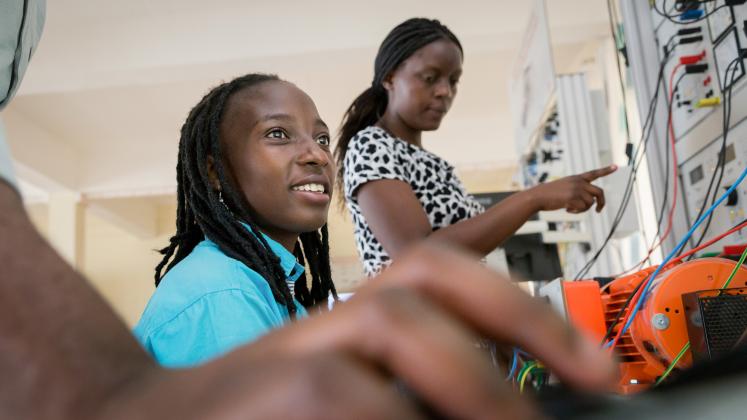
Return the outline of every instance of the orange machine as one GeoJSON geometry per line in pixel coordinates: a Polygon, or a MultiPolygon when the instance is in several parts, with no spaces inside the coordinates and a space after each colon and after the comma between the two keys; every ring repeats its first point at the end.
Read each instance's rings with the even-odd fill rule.
{"type": "MultiPolygon", "coordinates": [[[[733,260],[721,258],[705,258],[666,267],[657,277],[628,331],[621,336],[615,348],[621,363],[621,375],[619,391],[625,394],[633,393],[649,387],[661,376],[688,340],[688,336],[682,295],[693,292],[721,288],[736,264],[733,260]]],[[[560,281],[563,308],[568,320],[579,329],[601,341],[609,327],[639,283],[645,280],[657,267],[651,267],[636,273],[617,278],[602,288],[594,280],[576,281],[560,281]]],[[[747,289],[747,270],[743,267],[737,273],[730,286],[736,288],[735,293],[743,294],[747,289]]],[[[692,357],[688,352],[678,363],[678,369],[692,365],[692,357]]],[[[613,330],[613,336],[624,326],[620,321],[613,330]]],[[[632,308],[631,304],[624,313],[623,319],[632,308]]]]}

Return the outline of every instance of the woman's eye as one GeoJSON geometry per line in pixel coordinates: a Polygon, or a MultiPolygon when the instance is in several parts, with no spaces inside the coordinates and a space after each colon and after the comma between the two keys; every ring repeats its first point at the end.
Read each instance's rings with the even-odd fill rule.
{"type": "Polygon", "coordinates": [[[320,135],[317,139],[317,141],[320,145],[325,146],[329,146],[330,144],[330,139],[329,135],[323,134],[325,135],[320,135]]]}
{"type": "Polygon", "coordinates": [[[268,138],[283,139],[288,139],[289,137],[285,131],[281,129],[272,129],[267,135],[268,138]]]}
{"type": "Polygon", "coordinates": [[[426,83],[432,83],[435,81],[435,77],[432,75],[425,75],[424,74],[423,79],[426,83]]]}

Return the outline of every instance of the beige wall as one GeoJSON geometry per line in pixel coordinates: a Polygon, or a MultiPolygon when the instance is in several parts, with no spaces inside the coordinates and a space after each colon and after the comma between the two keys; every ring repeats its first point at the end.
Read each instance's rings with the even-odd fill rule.
{"type": "Polygon", "coordinates": [[[90,212],[86,213],[85,224],[83,266],[82,270],[85,275],[96,287],[106,300],[110,302],[127,323],[132,326],[137,322],[147,301],[154,289],[154,268],[161,259],[161,255],[155,251],[167,245],[170,234],[166,233],[150,238],[140,238],[101,218],[90,212]]]}

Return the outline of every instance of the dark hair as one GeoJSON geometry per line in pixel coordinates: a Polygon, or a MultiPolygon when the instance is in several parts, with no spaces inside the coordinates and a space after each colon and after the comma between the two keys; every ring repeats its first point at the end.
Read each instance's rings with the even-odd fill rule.
{"type": "MultiPolygon", "coordinates": [[[[452,42],[463,52],[461,44],[455,35],[444,25],[437,20],[422,18],[411,18],[396,26],[386,37],[380,46],[374,62],[374,76],[371,85],[357,97],[349,107],[344,115],[337,144],[335,150],[335,156],[338,168],[337,183],[342,190],[344,170],[344,161],[350,140],[361,130],[376,123],[381,117],[386,109],[388,102],[387,93],[382,84],[383,80],[389,75],[403,62],[422,47],[439,40],[447,40],[452,42]]],[[[340,196],[345,197],[343,192],[340,196]]]]}
{"type": "MultiPolygon", "coordinates": [[[[251,219],[246,200],[234,185],[233,178],[227,172],[220,140],[220,125],[230,99],[236,92],[267,82],[280,81],[276,75],[248,74],[213,88],[190,112],[181,130],[177,167],[177,209],[176,234],[170,238],[170,245],[159,251],[164,257],[155,269],[155,282],[157,287],[165,274],[183,259],[206,237],[215,242],[226,255],[240,261],[263,277],[268,283],[276,301],[286,307],[291,317],[295,317],[296,307],[278,258],[251,219]],[[221,190],[217,190],[208,175],[208,160],[211,156],[221,190]]],[[[301,275],[295,283],[295,297],[306,308],[320,303],[325,305],[330,291],[337,300],[337,295],[331,276],[327,227],[326,223],[319,231],[302,233],[293,253],[301,264],[309,266],[312,276],[312,288],[308,288],[305,275],[301,275]]]]}

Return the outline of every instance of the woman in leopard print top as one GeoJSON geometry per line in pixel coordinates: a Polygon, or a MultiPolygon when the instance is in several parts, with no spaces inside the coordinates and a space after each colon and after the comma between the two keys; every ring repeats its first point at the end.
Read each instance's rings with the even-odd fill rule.
{"type": "Polygon", "coordinates": [[[452,104],[462,72],[463,51],[460,42],[448,28],[436,20],[413,18],[393,28],[380,47],[375,62],[375,75],[371,86],[355,99],[346,113],[335,153],[338,164],[338,181],[355,225],[356,244],[367,274],[374,275],[407,247],[420,240],[429,238],[460,246],[482,255],[489,253],[510,236],[537,211],[563,209],[576,213],[586,211],[596,203],[597,212],[604,206],[604,192],[590,182],[614,171],[614,166],[604,168],[546,183],[513,195],[486,210],[467,193],[448,162],[424,149],[421,140],[421,132],[436,130],[452,104]]]}

